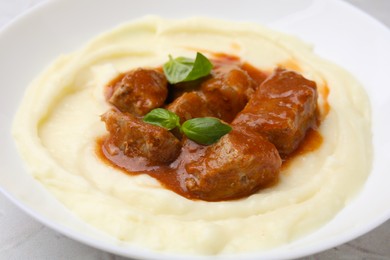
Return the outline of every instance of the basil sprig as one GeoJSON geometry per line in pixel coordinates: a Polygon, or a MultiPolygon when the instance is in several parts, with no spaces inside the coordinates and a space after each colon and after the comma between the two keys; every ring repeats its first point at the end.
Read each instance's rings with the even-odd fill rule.
{"type": "Polygon", "coordinates": [[[163,127],[169,130],[171,130],[177,127],[190,139],[200,144],[207,145],[213,144],[217,141],[223,136],[228,133],[232,130],[231,126],[222,122],[219,119],[211,117],[195,118],[185,121],[181,126],[179,118],[176,114],[168,110],[161,108],[156,108],[149,112],[143,119],[144,122],[163,127]]]}
{"type": "Polygon", "coordinates": [[[219,119],[211,117],[205,117],[201,118],[195,118],[185,121],[181,127],[182,132],[190,139],[198,143],[208,145],[212,144],[219,140],[222,136],[228,133],[232,130],[232,127],[226,124],[222,123],[219,119]]]}
{"type": "Polygon", "coordinates": [[[169,130],[171,130],[175,128],[176,127],[180,127],[180,120],[179,116],[172,112],[168,110],[161,108],[158,108],[154,109],[144,116],[143,121],[147,123],[163,127],[169,130]]]}
{"type": "Polygon", "coordinates": [[[169,55],[169,61],[163,65],[163,70],[168,81],[172,84],[177,84],[175,83],[190,81],[198,79],[205,76],[209,75],[213,67],[212,63],[203,55],[200,53],[198,51],[195,60],[188,58],[184,57],[180,57],[173,59],[171,55],[169,55]]]}

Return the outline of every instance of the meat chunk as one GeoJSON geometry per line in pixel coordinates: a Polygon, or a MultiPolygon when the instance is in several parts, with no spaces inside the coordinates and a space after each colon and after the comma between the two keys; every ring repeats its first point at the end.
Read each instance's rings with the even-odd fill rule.
{"type": "Polygon", "coordinates": [[[264,72],[259,70],[250,64],[248,63],[244,63],[243,65],[242,63],[241,69],[242,69],[249,74],[248,75],[253,79],[255,85],[254,89],[256,90],[266,79],[269,76],[264,72]]]}
{"type": "Polygon", "coordinates": [[[243,109],[254,91],[255,82],[251,78],[246,71],[242,70],[237,64],[232,65],[220,65],[212,71],[212,75],[207,78],[203,83],[198,81],[199,86],[195,88],[194,83],[184,85],[186,88],[182,91],[189,90],[193,90],[190,92],[186,92],[174,100],[171,104],[167,106],[167,109],[179,115],[182,122],[191,118],[211,116],[219,118],[226,122],[231,122],[238,112],[243,109]]]}
{"type": "Polygon", "coordinates": [[[128,113],[123,113],[116,110],[110,110],[103,115],[102,114],[102,119],[105,123],[108,131],[110,133],[109,140],[114,146],[119,148],[127,157],[142,157],[148,159],[152,164],[165,163],[171,162],[177,158],[180,152],[181,146],[179,140],[165,128],[145,123],[138,118],[128,113]]]}
{"type": "Polygon", "coordinates": [[[130,113],[139,116],[145,115],[153,109],[162,106],[168,95],[168,84],[164,74],[156,70],[139,68],[139,69],[131,71],[121,76],[118,81],[113,83],[113,91],[112,95],[109,99],[109,102],[121,111],[130,113]]]}
{"type": "Polygon", "coordinates": [[[167,109],[177,114],[181,118],[181,123],[192,118],[212,116],[216,116],[208,107],[208,105],[202,96],[202,94],[196,91],[192,92],[184,93],[173,102],[167,106],[167,109]]]}
{"type": "Polygon", "coordinates": [[[307,79],[300,75],[294,72],[281,69],[277,69],[267,80],[262,83],[241,113],[235,119],[232,124],[236,126],[246,126],[263,135],[276,146],[279,152],[282,156],[286,156],[295,150],[304,137],[307,130],[315,125],[317,113],[317,96],[316,83],[307,79]]]}
{"type": "Polygon", "coordinates": [[[249,98],[254,91],[255,83],[246,71],[242,70],[238,65],[227,65],[219,67],[212,72],[212,77],[203,83],[202,84],[200,90],[208,106],[209,110],[213,112],[216,116],[226,122],[231,122],[235,117],[245,106],[249,99],[249,98]]]}
{"type": "Polygon", "coordinates": [[[238,198],[248,195],[275,182],[278,178],[278,174],[281,166],[281,159],[274,145],[265,138],[258,134],[245,129],[236,128],[228,134],[224,136],[215,144],[207,147],[204,155],[198,160],[190,162],[185,166],[186,171],[189,175],[186,177],[185,184],[187,190],[192,196],[203,200],[214,201],[238,198]]]}
{"type": "Polygon", "coordinates": [[[201,85],[205,80],[206,79],[211,77],[212,76],[207,76],[195,80],[187,81],[169,85],[168,102],[169,103],[175,100],[184,94],[190,92],[195,92],[199,91],[201,85]]]}

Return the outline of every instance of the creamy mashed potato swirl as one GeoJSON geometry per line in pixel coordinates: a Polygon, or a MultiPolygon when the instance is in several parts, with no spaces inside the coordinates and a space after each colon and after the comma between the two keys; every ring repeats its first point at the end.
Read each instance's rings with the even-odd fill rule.
{"type": "Polygon", "coordinates": [[[295,38],[253,24],[237,23],[199,18],[176,21],[152,17],[147,17],[140,20],[123,25],[98,37],[76,52],[59,58],[34,81],[28,89],[14,122],[13,133],[18,146],[33,175],[68,208],[86,222],[123,241],[156,250],[194,254],[223,254],[263,250],[287,243],[318,228],[336,215],[355,195],[362,186],[370,170],[371,158],[370,108],[368,98],[357,81],[344,70],[316,56],[308,45],[295,38]],[[225,53],[234,55],[262,70],[271,71],[279,64],[295,70],[317,83],[320,97],[319,103],[322,114],[326,114],[325,99],[329,103],[330,109],[319,129],[324,141],[319,149],[295,158],[289,166],[284,168],[278,184],[243,199],[220,202],[192,201],[164,188],[154,179],[147,175],[129,176],[103,162],[96,154],[96,139],[106,134],[105,126],[100,117],[109,107],[104,98],[104,86],[119,73],[140,67],[157,67],[166,62],[168,55],[194,57],[196,51],[207,53],[225,53]],[[330,91],[327,98],[327,87],[330,91]]]}

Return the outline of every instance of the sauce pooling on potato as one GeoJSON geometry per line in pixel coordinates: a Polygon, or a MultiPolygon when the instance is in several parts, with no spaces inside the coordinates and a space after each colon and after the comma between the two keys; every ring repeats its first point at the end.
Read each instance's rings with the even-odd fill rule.
{"type": "Polygon", "coordinates": [[[233,56],[219,54],[212,61],[214,66],[209,76],[196,80],[174,84],[168,83],[162,70],[141,68],[120,75],[107,85],[106,99],[113,107],[102,116],[109,134],[98,141],[98,153],[102,159],[114,167],[124,170],[128,174],[147,174],[156,179],[165,187],[187,198],[214,201],[228,200],[242,198],[277,183],[280,170],[284,161],[289,161],[297,154],[316,149],[323,142],[320,134],[315,130],[319,124],[316,83],[305,78],[296,72],[280,68],[275,69],[272,73],[263,72],[233,56]],[[201,145],[184,136],[176,129],[169,131],[164,128],[143,122],[142,117],[153,109],[163,107],[177,114],[182,122],[192,118],[203,117],[216,117],[230,124],[233,130],[211,145],[201,145]]]}

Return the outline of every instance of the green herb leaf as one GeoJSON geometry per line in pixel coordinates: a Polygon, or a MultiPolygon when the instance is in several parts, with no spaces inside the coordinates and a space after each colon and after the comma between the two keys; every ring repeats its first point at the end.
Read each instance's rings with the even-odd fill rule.
{"type": "Polygon", "coordinates": [[[172,84],[189,81],[195,80],[205,76],[209,75],[213,66],[211,62],[203,55],[200,53],[198,51],[195,60],[183,57],[179,57],[174,60],[170,54],[169,57],[169,61],[163,65],[163,69],[168,81],[172,84]]]}
{"type": "Polygon", "coordinates": [[[195,118],[185,121],[182,126],[181,129],[188,138],[196,142],[201,144],[208,145],[212,144],[219,140],[222,136],[228,133],[232,130],[232,127],[226,124],[222,123],[219,119],[211,117],[205,117],[203,118],[195,118]]]}
{"type": "Polygon", "coordinates": [[[144,116],[143,120],[144,122],[163,127],[169,130],[171,130],[175,128],[176,127],[180,127],[180,120],[179,116],[172,112],[168,110],[161,108],[158,108],[154,109],[144,116]]]}

